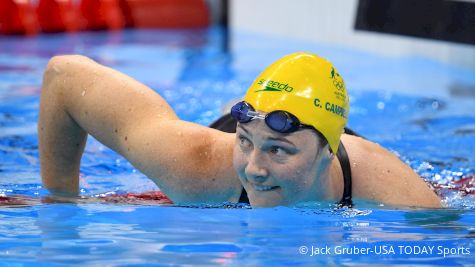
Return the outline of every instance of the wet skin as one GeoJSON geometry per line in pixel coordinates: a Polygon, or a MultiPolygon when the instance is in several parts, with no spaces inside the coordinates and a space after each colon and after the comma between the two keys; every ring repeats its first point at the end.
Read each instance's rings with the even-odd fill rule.
{"type": "MultiPolygon", "coordinates": [[[[54,195],[77,196],[79,192],[80,162],[88,134],[94,136],[97,140],[122,155],[140,171],[152,180],[176,204],[202,203],[219,204],[228,201],[237,202],[243,187],[248,191],[251,204],[256,207],[287,205],[308,201],[339,201],[343,191],[343,180],[338,159],[330,154],[327,146],[319,149],[318,139],[311,130],[303,130],[287,135],[272,132],[260,119],[239,126],[238,134],[230,134],[179,119],[165,100],[153,90],[126,75],[81,56],[62,56],[51,59],[45,71],[41,96],[38,129],[41,171],[44,186],[54,195]]],[[[342,135],[341,141],[345,146],[349,157],[353,182],[352,189],[354,198],[397,206],[411,206],[433,208],[441,207],[440,200],[413,170],[392,153],[377,144],[355,136],[342,135]]]]}

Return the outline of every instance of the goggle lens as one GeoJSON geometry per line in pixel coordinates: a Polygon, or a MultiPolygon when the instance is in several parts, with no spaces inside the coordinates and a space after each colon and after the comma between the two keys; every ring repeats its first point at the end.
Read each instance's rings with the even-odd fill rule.
{"type": "MultiPolygon", "coordinates": [[[[297,130],[302,126],[299,121],[297,117],[288,112],[280,110],[276,110],[278,111],[273,111],[265,115],[264,119],[267,126],[273,130],[277,132],[284,133],[288,133],[293,132],[297,130]]],[[[261,116],[255,115],[254,109],[251,105],[244,101],[241,101],[233,106],[231,109],[231,114],[234,119],[241,123],[246,123],[256,118],[262,118],[261,116]]]]}
{"type": "Polygon", "coordinates": [[[247,115],[252,108],[250,105],[243,101],[234,105],[231,109],[231,116],[239,122],[242,123],[246,123],[252,120],[252,117],[247,115]]]}
{"type": "Polygon", "coordinates": [[[292,117],[289,116],[289,113],[282,111],[273,111],[266,116],[265,121],[269,128],[273,130],[278,132],[285,133],[291,132],[296,130],[295,126],[295,122],[292,117]]]}

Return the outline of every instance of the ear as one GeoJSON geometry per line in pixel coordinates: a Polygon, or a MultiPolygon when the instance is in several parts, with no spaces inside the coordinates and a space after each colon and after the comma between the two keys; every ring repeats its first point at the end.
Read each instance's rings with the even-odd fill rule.
{"type": "Polygon", "coordinates": [[[320,155],[320,157],[323,163],[326,164],[330,165],[335,156],[335,154],[331,152],[331,151],[330,147],[328,143],[323,144],[325,145],[319,147],[319,151],[318,155],[320,155]]]}
{"type": "Polygon", "coordinates": [[[331,162],[335,157],[337,155],[333,153],[330,148],[328,144],[326,146],[328,147],[324,150],[328,151],[328,156],[331,162]]]}
{"type": "Polygon", "coordinates": [[[333,159],[335,155],[332,151],[331,152],[330,146],[328,142],[324,142],[326,143],[322,146],[321,145],[320,152],[322,153],[327,157],[330,159],[333,159]]]}

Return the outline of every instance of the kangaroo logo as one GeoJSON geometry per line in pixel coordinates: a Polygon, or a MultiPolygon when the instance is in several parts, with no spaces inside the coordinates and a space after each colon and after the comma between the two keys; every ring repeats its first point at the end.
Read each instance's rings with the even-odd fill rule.
{"type": "Polygon", "coordinates": [[[339,90],[345,90],[345,84],[342,78],[339,73],[335,71],[334,67],[332,67],[331,73],[331,77],[330,77],[333,81],[334,86],[339,90]]]}

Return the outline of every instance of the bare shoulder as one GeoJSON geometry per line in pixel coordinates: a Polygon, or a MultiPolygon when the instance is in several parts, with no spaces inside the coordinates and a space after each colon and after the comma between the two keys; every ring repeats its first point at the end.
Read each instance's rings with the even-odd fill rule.
{"type": "Polygon", "coordinates": [[[58,56],[53,56],[48,62],[48,64],[46,68],[46,71],[53,71],[57,73],[58,74],[68,68],[73,67],[78,64],[94,65],[101,66],[93,60],[85,56],[79,55],[56,55],[58,56]]]}
{"type": "Polygon", "coordinates": [[[415,172],[395,155],[378,144],[359,137],[347,135],[342,135],[342,141],[346,148],[349,156],[353,178],[353,195],[358,198],[363,198],[373,200],[377,202],[382,203],[399,206],[412,206],[434,208],[441,207],[440,199],[437,196],[415,172]]]}
{"type": "Polygon", "coordinates": [[[81,81],[83,84],[87,79],[91,79],[91,76],[95,76],[104,77],[108,79],[112,77],[127,80],[135,80],[130,77],[123,74],[118,71],[103,65],[99,63],[88,57],[80,55],[56,55],[49,60],[45,70],[45,74],[52,73],[57,76],[67,75],[67,81],[72,81],[76,82],[81,81]]]}
{"type": "Polygon", "coordinates": [[[69,63],[80,62],[95,63],[95,61],[86,56],[80,55],[70,54],[72,55],[58,55],[54,56],[49,60],[48,64],[57,65],[55,64],[69,63]]]}

